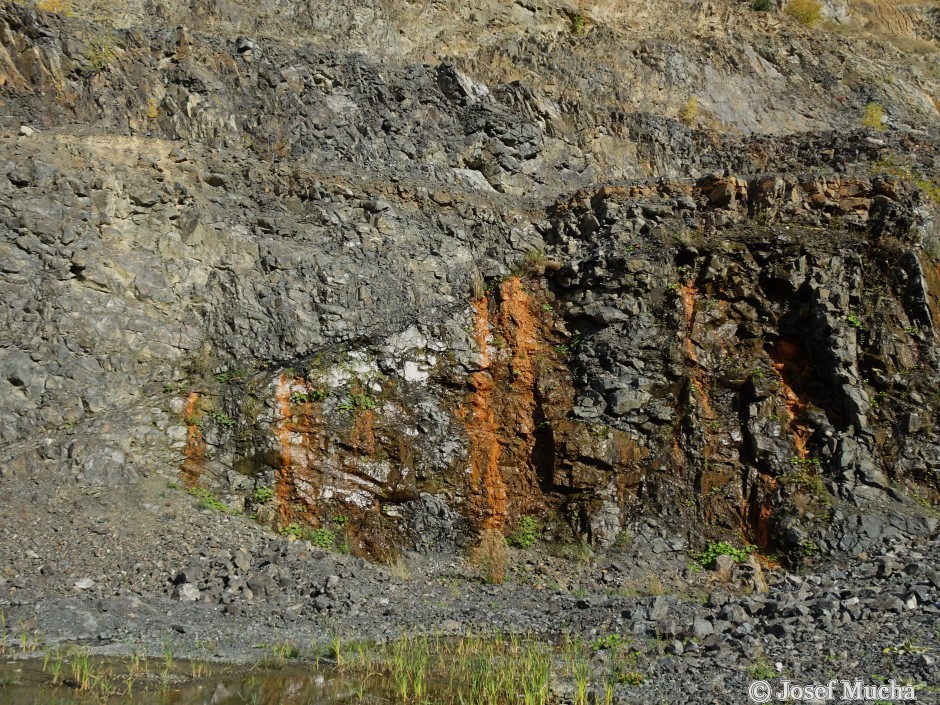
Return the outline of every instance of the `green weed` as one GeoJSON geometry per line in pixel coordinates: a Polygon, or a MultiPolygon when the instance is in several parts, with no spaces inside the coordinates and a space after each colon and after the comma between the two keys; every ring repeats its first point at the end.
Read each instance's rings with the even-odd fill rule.
{"type": "Polygon", "coordinates": [[[275,492],[272,486],[257,487],[252,496],[253,504],[264,504],[273,499],[275,492]]]}
{"type": "Polygon", "coordinates": [[[742,563],[746,561],[751,553],[755,550],[755,546],[750,546],[740,549],[724,541],[712,542],[703,552],[693,555],[693,559],[697,561],[703,568],[710,568],[714,566],[719,556],[724,555],[730,556],[735,563],[742,563]]]}
{"type": "Polygon", "coordinates": [[[197,507],[205,509],[209,509],[226,513],[229,511],[229,507],[221,500],[216,497],[207,489],[199,487],[194,487],[187,492],[198,500],[197,507]]]}
{"type": "Polygon", "coordinates": [[[514,531],[510,533],[506,540],[509,545],[524,549],[528,549],[535,545],[540,529],[536,518],[532,516],[523,516],[519,520],[514,531]]]}

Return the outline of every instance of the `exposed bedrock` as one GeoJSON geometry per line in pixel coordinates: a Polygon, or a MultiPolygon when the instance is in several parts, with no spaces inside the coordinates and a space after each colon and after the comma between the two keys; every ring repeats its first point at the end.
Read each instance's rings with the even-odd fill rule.
{"type": "MultiPolygon", "coordinates": [[[[854,79],[843,100],[860,109],[873,97],[892,98],[890,130],[859,129],[816,89],[800,94],[818,120],[767,108],[790,93],[736,65],[726,71],[775,88],[753,99],[770,125],[763,131],[733,103],[721,124],[642,113],[640,93],[612,113],[601,86],[579,74],[584,105],[536,79],[499,81],[488,55],[424,63],[399,43],[395,60],[329,44],[213,34],[193,9],[197,29],[137,29],[42,13],[15,3],[0,9],[0,74],[5,117],[0,118],[0,472],[7,479],[53,474],[57,482],[109,487],[156,475],[212,494],[281,531],[341,530],[356,553],[383,559],[404,548],[453,551],[483,529],[511,530],[522,516],[538,516],[546,534],[608,546],[627,534],[693,547],[721,537],[754,543],[795,563],[820,552],[860,553],[898,536],[934,534],[938,521],[926,506],[940,490],[940,288],[935,109],[922,95],[932,84],[918,72],[901,75],[884,96],[869,96],[854,79]]],[[[628,61],[691,81],[704,64],[661,63],[662,45],[638,45],[628,61]]],[[[557,34],[546,52],[565,54],[568,15],[545,7],[547,15],[517,20],[557,34]]],[[[673,109],[670,84],[657,94],[665,114],[673,109]]],[[[769,70],[753,51],[747,64],[769,70]]]]}

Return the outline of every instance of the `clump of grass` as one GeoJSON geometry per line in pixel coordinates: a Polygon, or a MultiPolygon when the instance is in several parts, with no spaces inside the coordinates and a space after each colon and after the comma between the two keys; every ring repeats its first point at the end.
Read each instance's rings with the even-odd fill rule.
{"type": "Polygon", "coordinates": [[[485,580],[492,584],[503,584],[509,558],[506,542],[502,534],[498,531],[489,528],[482,533],[480,543],[472,550],[470,558],[472,562],[479,567],[485,580]]]}
{"type": "Polygon", "coordinates": [[[813,27],[821,20],[821,3],[816,0],[790,0],[785,7],[785,12],[791,17],[801,24],[807,27],[813,27]]]}
{"type": "Polygon", "coordinates": [[[573,680],[575,689],[573,699],[575,705],[587,705],[591,672],[590,665],[590,654],[587,645],[579,638],[572,639],[568,638],[563,645],[563,659],[567,676],[573,680]]]}
{"type": "Polygon", "coordinates": [[[47,650],[44,656],[43,665],[43,672],[49,672],[52,677],[52,685],[56,686],[60,684],[61,680],[61,674],[65,660],[65,654],[61,648],[47,650]]]}
{"type": "Polygon", "coordinates": [[[594,558],[594,552],[587,542],[579,539],[569,543],[550,545],[550,553],[556,557],[580,563],[587,564],[591,563],[594,558]]]}
{"type": "Polygon", "coordinates": [[[87,651],[76,647],[71,650],[68,658],[71,671],[73,684],[80,690],[86,691],[91,690],[93,682],[93,675],[92,662],[90,656],[87,651]]]}
{"type": "Polygon", "coordinates": [[[578,13],[573,13],[569,16],[571,33],[577,35],[581,34],[584,32],[586,24],[586,19],[584,13],[579,9],[578,13]]]}
{"type": "Polygon", "coordinates": [[[284,669],[288,662],[297,658],[301,655],[300,650],[287,640],[271,644],[261,644],[258,648],[266,648],[268,652],[260,661],[259,665],[263,668],[274,670],[284,669]]]}
{"type": "Polygon", "coordinates": [[[680,118],[682,122],[691,127],[696,124],[700,115],[700,106],[697,97],[693,96],[686,101],[680,113],[680,118]]]}
{"type": "Polygon", "coordinates": [[[880,131],[884,129],[883,123],[884,117],[884,107],[879,103],[873,102],[866,105],[861,122],[863,126],[875,129],[880,131]]]}
{"type": "Polygon", "coordinates": [[[754,11],[765,12],[772,11],[774,8],[774,0],[753,0],[751,7],[754,11]]]}
{"type": "Polygon", "coordinates": [[[543,252],[536,250],[529,250],[523,258],[522,266],[524,271],[530,274],[537,276],[544,274],[548,261],[547,257],[543,252]]]}
{"type": "Polygon", "coordinates": [[[68,16],[72,16],[73,12],[70,1],[68,0],[39,0],[36,6],[38,11],[45,13],[56,13],[68,16]]]}
{"type": "MultiPolygon", "coordinates": [[[[47,684],[54,687],[66,686],[88,695],[79,698],[81,702],[90,702],[87,697],[103,703],[112,697],[133,698],[135,682],[141,677],[149,675],[147,663],[135,653],[124,665],[115,670],[116,663],[112,660],[103,660],[92,657],[86,648],[74,646],[69,648],[51,648],[45,653],[42,671],[49,674],[51,681],[47,684]]],[[[164,667],[161,677],[162,687],[166,688],[169,684],[170,670],[173,666],[173,653],[167,637],[163,637],[164,667]]],[[[192,663],[193,679],[209,675],[208,665],[204,660],[192,663]]]]}
{"type": "Polygon", "coordinates": [[[156,123],[159,116],[160,106],[160,102],[154,97],[150,97],[148,100],[145,115],[146,119],[152,123],[156,123]]]}
{"type": "Polygon", "coordinates": [[[642,685],[645,681],[645,677],[642,673],[635,671],[627,671],[619,675],[620,676],[619,680],[622,682],[632,686],[637,686],[642,685]]]}
{"type": "Polygon", "coordinates": [[[101,36],[90,39],[86,57],[89,66],[93,72],[98,73],[102,72],[114,63],[116,56],[112,40],[108,37],[101,36]]]}
{"type": "Polygon", "coordinates": [[[390,686],[392,700],[404,703],[431,702],[451,704],[470,703],[477,705],[547,705],[549,698],[551,655],[548,647],[525,637],[497,635],[490,637],[472,635],[454,639],[417,634],[407,635],[385,644],[372,660],[361,658],[357,662],[347,660],[346,668],[365,672],[366,677],[377,672],[385,677],[390,686]]]}
{"type": "Polygon", "coordinates": [[[399,554],[390,559],[386,566],[390,575],[395,578],[401,580],[410,580],[412,576],[410,569],[403,556],[399,554]]]}

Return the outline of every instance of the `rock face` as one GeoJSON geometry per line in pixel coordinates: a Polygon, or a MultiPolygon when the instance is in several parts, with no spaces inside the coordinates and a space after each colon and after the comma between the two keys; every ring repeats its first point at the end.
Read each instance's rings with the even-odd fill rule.
{"type": "MultiPolygon", "coordinates": [[[[935,533],[938,521],[922,506],[940,487],[940,436],[933,424],[940,406],[940,293],[936,108],[923,97],[937,86],[912,68],[882,95],[860,91],[847,74],[799,52],[808,36],[785,22],[724,68],[696,55],[701,38],[684,48],[639,43],[627,61],[662,99],[651,107],[671,115],[670,87],[704,77],[710,87],[701,100],[718,121],[609,110],[602,77],[571,74],[584,106],[562,98],[559,87],[501,77],[498,56],[571,66],[588,50],[569,30],[565,8],[538,4],[496,12],[480,55],[461,54],[452,35],[453,60],[420,63],[397,34],[372,55],[353,52],[384,25],[360,17],[347,47],[322,37],[324,16],[259,9],[266,26],[310,33],[305,42],[243,37],[237,4],[213,4],[224,29],[211,33],[205,8],[160,6],[165,28],[55,16],[13,3],[0,9],[0,76],[4,105],[0,175],[0,288],[4,323],[0,338],[0,473],[10,482],[40,477],[108,489],[159,474],[212,494],[284,532],[343,531],[353,552],[381,559],[405,548],[452,550],[482,528],[510,530],[522,516],[538,515],[551,530],[606,547],[656,515],[684,543],[735,536],[798,562],[819,552],[859,553],[896,537],[935,533]],[[838,105],[805,88],[785,110],[768,108],[798,77],[844,93],[838,105]],[[889,103],[890,131],[853,130],[860,108],[877,98],[889,103]],[[714,72],[763,86],[750,102],[708,77],[714,72]],[[799,104],[819,109],[813,119],[785,114],[799,104]],[[506,45],[508,26],[525,27],[529,34],[506,45]],[[826,132],[780,135],[812,126],[826,132]]],[[[719,19],[737,26],[745,9],[695,9],[706,36],[719,19]]],[[[594,47],[608,46],[623,28],[589,22],[594,47]]],[[[198,579],[178,583],[179,600],[199,600],[198,579]]]]}

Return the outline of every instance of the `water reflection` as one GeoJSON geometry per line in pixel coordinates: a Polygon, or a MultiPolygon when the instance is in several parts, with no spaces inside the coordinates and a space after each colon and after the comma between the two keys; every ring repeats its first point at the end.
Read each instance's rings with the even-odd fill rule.
{"type": "MultiPolygon", "coordinates": [[[[318,672],[311,667],[296,667],[273,672],[232,672],[185,683],[168,684],[155,681],[151,683],[138,683],[131,693],[116,694],[106,698],[107,703],[117,705],[327,705],[346,702],[369,702],[374,699],[354,683],[318,672]]],[[[0,684],[0,705],[90,705],[106,701],[99,694],[80,692],[69,681],[57,687],[48,684],[48,677],[42,678],[41,664],[20,663],[4,665],[0,684]]]]}

